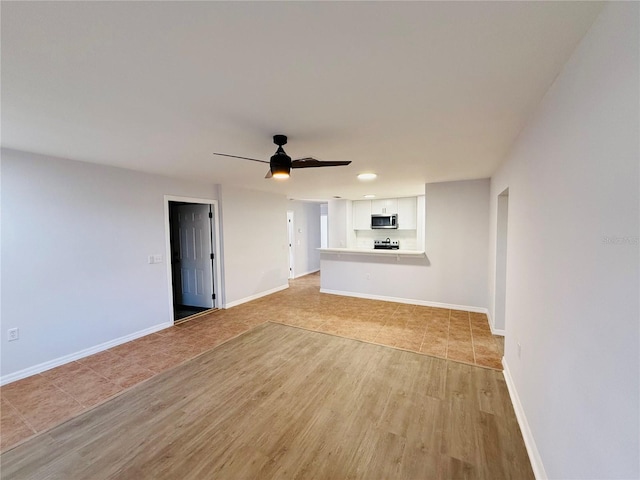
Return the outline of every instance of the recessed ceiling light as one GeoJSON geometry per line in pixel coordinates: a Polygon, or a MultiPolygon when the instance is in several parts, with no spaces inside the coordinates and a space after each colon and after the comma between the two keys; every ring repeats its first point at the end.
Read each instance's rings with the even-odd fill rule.
{"type": "Polygon", "coordinates": [[[362,174],[358,174],[357,178],[360,180],[372,180],[376,178],[377,176],[377,174],[373,173],[360,173],[362,174]]]}
{"type": "Polygon", "coordinates": [[[365,198],[375,198],[375,195],[373,194],[368,194],[363,196],[365,198]]]}

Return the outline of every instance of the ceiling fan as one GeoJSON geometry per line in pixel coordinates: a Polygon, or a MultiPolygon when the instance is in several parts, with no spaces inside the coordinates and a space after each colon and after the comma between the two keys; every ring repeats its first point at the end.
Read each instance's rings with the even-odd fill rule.
{"type": "Polygon", "coordinates": [[[321,167],[342,166],[349,165],[352,161],[322,161],[309,157],[293,160],[287,155],[282,146],[287,144],[287,136],[279,134],[273,136],[273,142],[279,147],[269,161],[262,160],[240,156],[231,155],[222,153],[213,153],[217,155],[241,159],[270,164],[270,168],[265,177],[266,178],[289,178],[291,168],[310,168],[321,167]]]}

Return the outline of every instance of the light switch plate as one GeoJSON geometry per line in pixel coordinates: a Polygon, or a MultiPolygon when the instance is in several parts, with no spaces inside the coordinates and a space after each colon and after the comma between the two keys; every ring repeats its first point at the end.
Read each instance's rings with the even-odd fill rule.
{"type": "Polygon", "coordinates": [[[19,329],[17,328],[10,328],[12,329],[8,329],[7,334],[8,332],[8,341],[14,341],[19,339],[19,329]]]}

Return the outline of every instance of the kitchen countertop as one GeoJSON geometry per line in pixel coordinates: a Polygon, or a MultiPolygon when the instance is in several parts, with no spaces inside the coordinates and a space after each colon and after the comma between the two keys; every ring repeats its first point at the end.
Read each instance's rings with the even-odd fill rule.
{"type": "Polygon", "coordinates": [[[387,256],[401,256],[422,257],[426,257],[425,251],[407,250],[400,249],[394,250],[380,249],[374,250],[373,248],[369,249],[347,248],[321,248],[317,249],[322,253],[339,254],[353,254],[364,255],[387,256]]]}

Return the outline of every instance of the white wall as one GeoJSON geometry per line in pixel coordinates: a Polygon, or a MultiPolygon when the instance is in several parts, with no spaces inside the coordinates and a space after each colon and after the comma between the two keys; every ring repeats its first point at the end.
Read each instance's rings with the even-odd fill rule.
{"type": "Polygon", "coordinates": [[[2,377],[49,362],[119,338],[168,325],[172,319],[165,253],[164,195],[172,195],[216,199],[218,190],[215,186],[177,180],[114,168],[2,149],[2,270],[1,341],[2,377]],[[19,341],[7,342],[7,329],[19,327],[19,341]],[[162,254],[162,264],[148,264],[148,255],[162,254]]]}
{"type": "Polygon", "coordinates": [[[320,209],[320,203],[314,202],[306,202],[292,200],[288,202],[288,210],[294,211],[294,274],[296,278],[319,270],[320,266],[320,254],[318,250],[321,244],[320,219],[321,214],[320,209]]]}
{"type": "Polygon", "coordinates": [[[288,287],[287,210],[288,203],[285,196],[228,186],[221,186],[221,218],[223,226],[222,242],[223,248],[223,273],[225,288],[224,305],[228,307],[288,287]]]}
{"type": "Polygon", "coordinates": [[[355,233],[352,227],[352,201],[345,199],[333,199],[328,202],[328,248],[351,248],[355,243],[355,233]]]}
{"type": "Polygon", "coordinates": [[[466,305],[487,307],[488,293],[486,286],[486,277],[488,270],[487,252],[488,247],[489,199],[490,180],[480,180],[426,184],[426,223],[425,246],[433,270],[430,276],[434,292],[447,303],[459,303],[466,305]],[[479,280],[483,275],[485,279],[481,287],[479,280]]]}
{"type": "Polygon", "coordinates": [[[508,189],[497,196],[496,211],[495,254],[495,281],[493,284],[494,291],[493,306],[493,313],[490,321],[492,322],[494,331],[500,331],[504,336],[505,320],[506,292],[507,257],[508,217],[508,189]]]}
{"type": "MultiPolygon", "coordinates": [[[[387,258],[353,255],[321,253],[321,285],[324,290],[336,291],[354,295],[384,297],[422,303],[453,305],[478,310],[486,309],[488,296],[486,280],[488,274],[487,253],[488,248],[489,196],[490,183],[488,179],[480,180],[426,184],[426,205],[425,222],[426,226],[425,243],[427,259],[387,258]]],[[[330,217],[332,212],[330,201],[329,206],[330,217]]],[[[330,218],[330,230],[334,225],[330,218]]]]}
{"type": "Polygon", "coordinates": [[[328,220],[328,204],[323,202],[320,206],[320,230],[321,244],[321,248],[328,248],[328,227],[329,229],[328,220]]]}
{"type": "MultiPolygon", "coordinates": [[[[639,378],[639,316],[639,163],[640,7],[638,2],[608,4],[549,90],[533,119],[521,134],[508,159],[491,180],[491,262],[495,267],[496,196],[509,187],[505,362],[529,428],[538,470],[555,479],[582,479],[639,478],[639,378]],[[521,358],[516,351],[518,341],[522,349],[521,358]]],[[[493,274],[488,284],[493,288],[493,274]]]]}

